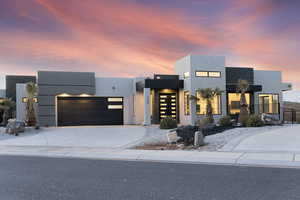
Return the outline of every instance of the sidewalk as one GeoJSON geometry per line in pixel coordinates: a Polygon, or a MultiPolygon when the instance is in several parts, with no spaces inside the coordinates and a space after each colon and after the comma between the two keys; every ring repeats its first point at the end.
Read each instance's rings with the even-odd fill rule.
{"type": "Polygon", "coordinates": [[[74,148],[70,147],[55,147],[21,146],[0,146],[0,155],[12,155],[35,156],[55,157],[76,158],[98,159],[113,160],[139,161],[165,162],[198,164],[205,163],[210,164],[241,165],[259,166],[276,167],[300,167],[300,153],[273,153],[245,152],[224,152],[184,151],[180,150],[170,151],[138,150],[118,149],[78,147],[74,148]]]}

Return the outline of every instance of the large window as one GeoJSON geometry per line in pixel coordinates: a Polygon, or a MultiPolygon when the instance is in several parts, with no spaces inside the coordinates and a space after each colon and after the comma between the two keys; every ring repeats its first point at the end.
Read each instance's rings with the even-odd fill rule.
{"type": "MultiPolygon", "coordinates": [[[[206,112],[207,103],[206,99],[202,98],[199,92],[197,92],[197,98],[198,98],[196,106],[196,111],[198,115],[204,115],[208,114],[206,112]]],[[[214,115],[220,115],[221,113],[221,95],[217,95],[219,96],[215,96],[215,97],[212,101],[212,110],[214,115]]]]}
{"type": "Polygon", "coordinates": [[[186,115],[190,115],[190,106],[189,97],[189,93],[190,92],[186,91],[184,93],[184,114],[186,115]]]}
{"type": "MultiPolygon", "coordinates": [[[[241,113],[240,112],[240,102],[241,94],[239,93],[229,93],[228,96],[228,103],[229,113],[233,115],[241,113]]],[[[247,93],[245,94],[247,105],[250,106],[250,93],[247,93]]]]}
{"type": "Polygon", "coordinates": [[[259,94],[259,111],[260,113],[275,114],[279,114],[279,98],[278,94],[259,94]]]}
{"type": "Polygon", "coordinates": [[[220,78],[221,76],[221,72],[215,71],[196,71],[195,73],[196,77],[205,77],[220,78]]]}

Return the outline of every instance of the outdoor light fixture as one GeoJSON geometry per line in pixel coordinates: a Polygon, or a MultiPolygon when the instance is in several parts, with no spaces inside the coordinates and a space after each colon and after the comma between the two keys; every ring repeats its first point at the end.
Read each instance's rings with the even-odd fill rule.
{"type": "Polygon", "coordinates": [[[57,95],[61,97],[66,97],[70,96],[70,95],[66,93],[62,93],[62,94],[57,95]]]}
{"type": "MultiPolygon", "coordinates": [[[[27,98],[29,97],[23,97],[22,99],[22,103],[27,103],[29,99],[27,98]]],[[[33,98],[33,101],[34,103],[38,103],[38,99],[36,98],[37,97],[33,98]]]]}
{"type": "Polygon", "coordinates": [[[89,97],[91,95],[87,94],[83,93],[85,94],[81,94],[80,97],[89,97]]]}

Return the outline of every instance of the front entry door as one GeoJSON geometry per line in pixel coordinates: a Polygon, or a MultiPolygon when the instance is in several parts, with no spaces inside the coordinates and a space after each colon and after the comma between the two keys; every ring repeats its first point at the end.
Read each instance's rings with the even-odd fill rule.
{"type": "Polygon", "coordinates": [[[176,93],[160,93],[159,98],[159,120],[166,118],[166,117],[170,117],[176,120],[177,118],[177,102],[176,93]]]}

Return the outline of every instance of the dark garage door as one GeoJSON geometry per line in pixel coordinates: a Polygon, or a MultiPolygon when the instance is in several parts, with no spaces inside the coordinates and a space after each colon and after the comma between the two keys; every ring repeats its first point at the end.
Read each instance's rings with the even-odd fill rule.
{"type": "Polygon", "coordinates": [[[123,97],[57,97],[57,108],[58,126],[69,126],[92,125],[123,125],[123,97]]]}

